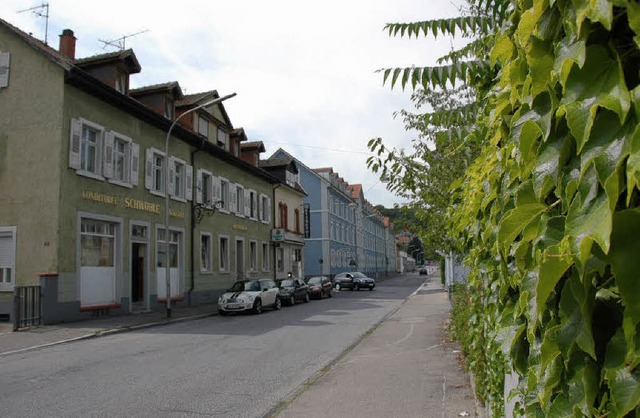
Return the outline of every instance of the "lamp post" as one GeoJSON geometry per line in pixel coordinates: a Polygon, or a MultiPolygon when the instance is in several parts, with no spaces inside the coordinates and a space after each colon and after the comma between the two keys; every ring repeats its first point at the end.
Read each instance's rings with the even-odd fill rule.
{"type": "Polygon", "coordinates": [[[237,94],[233,93],[226,96],[214,99],[206,102],[193,108],[188,110],[177,117],[171,125],[167,133],[165,144],[165,155],[164,160],[165,168],[164,172],[165,176],[164,182],[165,194],[165,254],[166,307],[167,318],[171,318],[171,289],[170,274],[169,251],[169,244],[170,240],[169,231],[170,207],[169,192],[169,144],[171,133],[174,127],[180,119],[188,114],[198,110],[204,107],[219,103],[233,97],[237,94]]]}

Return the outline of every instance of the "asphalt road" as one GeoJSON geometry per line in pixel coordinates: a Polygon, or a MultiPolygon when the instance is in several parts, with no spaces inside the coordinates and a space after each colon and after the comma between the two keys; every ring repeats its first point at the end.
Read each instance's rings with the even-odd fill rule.
{"type": "Polygon", "coordinates": [[[333,361],[372,327],[397,308],[426,279],[416,274],[381,281],[374,291],[341,291],[332,298],[266,312],[259,316],[250,315],[218,316],[82,341],[0,358],[0,417],[262,417],[297,388],[333,361]]]}

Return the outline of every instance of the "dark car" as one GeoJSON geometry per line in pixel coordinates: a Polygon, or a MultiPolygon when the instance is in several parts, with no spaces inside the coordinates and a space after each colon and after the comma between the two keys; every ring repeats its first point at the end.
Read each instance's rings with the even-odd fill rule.
{"type": "Polygon", "coordinates": [[[422,275],[427,275],[428,273],[427,269],[426,267],[422,267],[421,269],[420,267],[419,274],[422,275]]]}
{"type": "Polygon", "coordinates": [[[308,279],[307,283],[309,287],[309,293],[312,298],[316,298],[321,299],[325,297],[332,297],[332,290],[333,286],[330,279],[324,276],[316,276],[308,279]]]}
{"type": "Polygon", "coordinates": [[[301,278],[289,278],[287,279],[281,279],[276,281],[278,287],[281,300],[286,304],[291,306],[300,301],[307,303],[310,298],[309,291],[309,287],[301,278]]]}
{"type": "Polygon", "coordinates": [[[334,278],[334,287],[336,290],[340,290],[343,288],[349,288],[353,290],[359,290],[365,288],[372,290],[375,288],[375,283],[374,279],[368,277],[360,272],[346,272],[337,274],[334,278]]]}

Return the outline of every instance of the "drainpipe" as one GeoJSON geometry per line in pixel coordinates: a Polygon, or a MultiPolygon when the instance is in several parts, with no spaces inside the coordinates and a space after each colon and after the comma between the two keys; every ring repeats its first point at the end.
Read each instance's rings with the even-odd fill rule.
{"type": "MultiPolygon", "coordinates": [[[[188,290],[188,305],[192,307],[192,293],[195,287],[195,239],[195,232],[196,226],[194,214],[194,202],[196,201],[195,196],[192,196],[191,203],[190,219],[191,221],[191,240],[190,263],[191,274],[190,281],[190,286],[188,290]]],[[[195,154],[203,149],[205,141],[203,137],[200,147],[197,148],[190,153],[190,165],[195,168],[195,154]]],[[[197,170],[195,170],[192,180],[196,185],[198,180],[194,177],[197,176],[197,170]]],[[[192,186],[193,193],[196,193],[196,188],[192,186]]]]}
{"type": "MultiPolygon", "coordinates": [[[[276,211],[276,203],[275,190],[282,186],[280,182],[273,187],[272,192],[273,192],[272,199],[273,204],[272,205],[272,218],[273,222],[272,222],[275,229],[276,211]]],[[[277,249],[274,245],[273,260],[273,276],[274,280],[277,279],[277,249]]]]}

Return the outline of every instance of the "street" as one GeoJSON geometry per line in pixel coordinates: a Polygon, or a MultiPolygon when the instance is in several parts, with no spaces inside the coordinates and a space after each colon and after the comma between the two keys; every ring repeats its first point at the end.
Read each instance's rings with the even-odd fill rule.
{"type": "Polygon", "coordinates": [[[344,291],[334,294],[333,298],[283,308],[279,311],[267,311],[261,315],[216,316],[204,319],[145,329],[62,345],[0,358],[0,417],[112,417],[116,416],[139,417],[262,417],[306,381],[332,362],[372,327],[392,312],[425,281],[425,277],[412,274],[377,282],[375,291],[344,291]]]}

